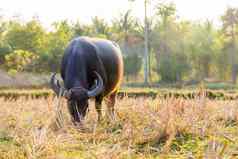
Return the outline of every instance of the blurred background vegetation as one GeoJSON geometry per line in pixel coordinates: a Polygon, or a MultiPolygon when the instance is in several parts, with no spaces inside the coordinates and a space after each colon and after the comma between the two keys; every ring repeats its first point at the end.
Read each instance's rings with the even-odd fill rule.
{"type": "MultiPolygon", "coordinates": [[[[171,3],[164,3],[154,7],[154,15],[148,17],[149,45],[149,81],[151,85],[164,84],[171,84],[186,85],[195,84],[204,81],[219,82],[232,84],[236,84],[238,71],[238,8],[227,8],[220,20],[221,26],[214,25],[211,21],[185,21],[178,18],[175,5],[171,3]]],[[[91,23],[87,24],[79,22],[73,23],[66,20],[53,23],[51,28],[45,28],[37,17],[33,17],[30,21],[24,22],[15,17],[10,20],[6,20],[3,16],[0,16],[0,69],[5,70],[12,75],[21,72],[27,72],[37,74],[48,74],[54,71],[59,71],[61,59],[65,48],[70,40],[78,36],[86,36],[106,38],[115,41],[120,45],[123,55],[125,66],[125,74],[124,83],[130,85],[143,83],[143,68],[144,46],[144,24],[131,14],[131,9],[120,14],[109,22],[99,17],[95,17],[91,19],[91,23]]]]}

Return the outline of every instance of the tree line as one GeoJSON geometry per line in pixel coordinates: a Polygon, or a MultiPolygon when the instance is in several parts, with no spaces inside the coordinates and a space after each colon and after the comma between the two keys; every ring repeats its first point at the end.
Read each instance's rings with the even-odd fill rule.
{"type": "MultiPolygon", "coordinates": [[[[154,15],[148,17],[149,35],[149,76],[150,82],[162,82],[171,83],[187,81],[200,81],[206,79],[236,83],[238,71],[238,43],[237,39],[238,23],[238,8],[228,8],[220,18],[221,26],[216,26],[210,20],[202,21],[194,21],[182,20],[176,16],[176,6],[171,3],[165,3],[154,6],[155,10],[154,15]]],[[[120,45],[123,55],[125,66],[125,80],[129,82],[134,81],[142,81],[143,73],[144,31],[144,25],[140,20],[132,15],[131,10],[120,14],[109,22],[99,17],[92,17],[91,23],[87,24],[78,22],[73,23],[66,20],[60,21],[53,23],[51,28],[45,28],[37,17],[29,21],[23,22],[17,18],[9,20],[4,19],[4,16],[0,17],[0,67],[7,70],[11,74],[22,71],[39,73],[46,72],[59,71],[61,58],[69,41],[75,37],[80,36],[87,36],[104,38],[112,40],[116,42],[120,45]]]]}

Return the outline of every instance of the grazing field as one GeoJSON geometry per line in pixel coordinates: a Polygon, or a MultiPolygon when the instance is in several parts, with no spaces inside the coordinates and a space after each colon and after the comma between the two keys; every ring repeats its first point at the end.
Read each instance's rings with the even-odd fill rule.
{"type": "Polygon", "coordinates": [[[218,158],[238,158],[238,102],[235,100],[211,100],[205,97],[205,93],[202,93],[193,99],[188,99],[171,97],[165,98],[160,97],[154,98],[147,97],[129,98],[118,99],[116,107],[117,119],[111,123],[106,117],[101,123],[97,123],[97,114],[94,108],[93,101],[90,101],[90,106],[88,114],[84,122],[83,128],[78,129],[71,124],[65,101],[63,101],[62,109],[63,115],[63,127],[58,129],[56,120],[57,116],[56,107],[57,100],[50,96],[43,98],[32,98],[20,97],[15,100],[6,100],[4,97],[0,98],[0,159],[67,159],[90,158],[101,159],[152,158],[209,158],[213,159],[218,158]]]}
{"type": "MultiPolygon", "coordinates": [[[[122,88],[118,93],[118,97],[134,97],[132,98],[139,97],[149,97],[154,98],[158,97],[163,98],[169,98],[171,97],[189,99],[193,99],[201,95],[201,91],[203,94],[204,92],[206,97],[210,99],[229,100],[237,100],[238,98],[238,92],[235,90],[211,90],[202,88],[198,89],[168,89],[148,88],[122,88]]],[[[27,99],[48,98],[48,97],[53,95],[53,91],[47,88],[37,89],[7,89],[3,88],[1,89],[0,90],[0,99],[1,97],[7,100],[16,100],[19,98],[23,97],[27,99]]]]}

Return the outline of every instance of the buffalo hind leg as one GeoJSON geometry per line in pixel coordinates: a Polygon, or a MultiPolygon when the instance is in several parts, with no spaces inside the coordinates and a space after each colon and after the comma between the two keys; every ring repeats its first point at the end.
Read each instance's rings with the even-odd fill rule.
{"type": "Polygon", "coordinates": [[[102,115],[102,106],[103,96],[96,96],[95,99],[95,107],[98,114],[98,121],[101,121],[102,115]]]}
{"type": "Polygon", "coordinates": [[[116,100],[116,96],[117,92],[113,92],[115,93],[110,94],[107,100],[106,99],[107,105],[107,115],[109,118],[110,119],[114,121],[115,121],[115,109],[114,108],[116,100]]]}

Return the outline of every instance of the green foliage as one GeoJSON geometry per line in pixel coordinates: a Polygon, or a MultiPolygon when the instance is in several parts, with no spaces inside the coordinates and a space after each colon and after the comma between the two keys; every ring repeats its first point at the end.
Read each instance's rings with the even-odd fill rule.
{"type": "Polygon", "coordinates": [[[213,61],[215,54],[214,56],[215,53],[213,45],[214,45],[214,39],[215,37],[213,28],[211,23],[209,21],[204,24],[195,24],[193,27],[192,35],[189,37],[192,39],[189,43],[188,42],[191,53],[190,56],[190,59],[195,71],[195,76],[199,79],[203,79],[207,77],[209,77],[210,72],[211,74],[211,69],[213,61]]]}
{"type": "MultiPolygon", "coordinates": [[[[194,22],[181,20],[177,17],[176,6],[172,3],[161,2],[152,7],[155,14],[148,18],[149,48],[149,65],[151,82],[171,82],[181,83],[184,81],[192,81],[195,79],[198,81],[206,80],[223,81],[231,81],[235,84],[238,73],[238,57],[236,53],[238,49],[237,41],[238,17],[238,8],[228,8],[221,18],[222,28],[217,28],[211,21],[199,22],[194,22]]],[[[79,21],[75,23],[70,23],[66,20],[55,22],[52,27],[47,29],[43,27],[39,20],[35,18],[27,22],[16,20],[7,21],[0,18],[0,63],[1,67],[6,68],[13,74],[18,71],[48,72],[59,71],[62,56],[67,45],[72,38],[80,36],[86,36],[104,38],[115,41],[119,44],[122,51],[125,63],[125,70],[126,80],[128,76],[140,77],[135,79],[139,82],[142,78],[142,74],[138,74],[143,70],[144,38],[144,25],[133,14],[133,7],[116,16],[109,22],[102,18],[96,16],[91,19],[91,23],[85,24],[79,21]],[[10,67],[9,62],[4,58],[18,50],[29,51],[39,58],[33,62],[32,67],[19,65],[10,67]]],[[[154,4],[147,1],[148,5],[154,4]]]]}
{"type": "Polygon", "coordinates": [[[238,24],[238,9],[236,8],[227,8],[226,12],[225,13],[221,18],[223,23],[223,30],[226,35],[231,37],[235,35],[233,34],[237,34],[236,33],[235,31],[237,30],[236,27],[238,24]]]}
{"type": "Polygon", "coordinates": [[[142,58],[141,58],[135,54],[131,54],[129,55],[124,57],[124,63],[125,71],[125,75],[129,76],[132,75],[130,76],[134,76],[138,75],[139,72],[141,68],[142,64],[142,58]]]}
{"type": "Polygon", "coordinates": [[[40,56],[38,69],[42,72],[46,72],[46,70],[54,71],[58,71],[60,67],[61,58],[62,58],[64,51],[67,45],[72,38],[73,34],[72,32],[73,32],[70,25],[67,21],[62,21],[60,22],[54,23],[54,31],[50,32],[48,35],[48,41],[46,47],[46,52],[45,52],[40,56]]]}
{"type": "Polygon", "coordinates": [[[128,43],[129,37],[133,35],[141,36],[139,35],[138,35],[140,28],[139,22],[138,21],[135,17],[131,15],[131,10],[127,10],[125,13],[120,13],[118,17],[113,19],[112,21],[112,25],[111,29],[114,35],[116,34],[116,36],[112,38],[114,38],[114,40],[122,42],[128,43]]]}
{"type": "Polygon", "coordinates": [[[0,43],[0,63],[1,65],[4,61],[4,59],[5,55],[9,54],[12,50],[11,49],[8,45],[1,44],[1,41],[0,43]]]}
{"type": "Polygon", "coordinates": [[[7,30],[7,23],[3,21],[1,21],[1,16],[0,19],[0,63],[1,65],[4,61],[4,56],[9,53],[11,52],[11,48],[10,47],[6,42],[5,38],[5,34],[7,30]]]}
{"type": "Polygon", "coordinates": [[[224,50],[226,53],[226,55],[230,64],[231,79],[234,85],[236,83],[238,72],[238,62],[237,49],[238,48],[237,41],[237,37],[238,19],[238,9],[236,8],[227,8],[227,9],[224,15],[221,17],[223,25],[222,30],[225,40],[224,46],[224,50]]]}
{"type": "Polygon", "coordinates": [[[159,18],[152,32],[152,47],[154,47],[156,55],[155,55],[157,63],[157,67],[156,69],[158,73],[161,77],[161,80],[165,82],[179,82],[187,75],[190,68],[188,61],[188,50],[187,41],[186,41],[188,37],[187,32],[189,29],[189,24],[185,22],[180,22],[182,23],[177,24],[175,20],[175,13],[176,9],[173,4],[163,4],[165,5],[160,5],[156,8],[157,10],[157,14],[159,18]]]}
{"type": "Polygon", "coordinates": [[[181,81],[184,74],[188,72],[189,70],[189,66],[186,57],[179,53],[179,54],[174,55],[176,56],[166,55],[162,54],[159,63],[159,69],[158,71],[161,76],[161,80],[165,82],[172,82],[181,81]]]}
{"type": "Polygon", "coordinates": [[[6,65],[8,70],[9,70],[11,74],[15,74],[16,72],[23,71],[28,69],[32,69],[28,67],[38,58],[38,56],[31,52],[23,50],[15,50],[15,51],[11,53],[6,55],[5,58],[6,65]]]}
{"type": "Polygon", "coordinates": [[[46,37],[46,33],[42,26],[38,20],[32,20],[24,24],[20,23],[16,21],[12,21],[8,26],[9,28],[6,35],[6,41],[10,47],[14,50],[18,50],[19,49],[28,51],[36,53],[38,53],[38,54],[44,51],[45,47],[46,37]]]}
{"type": "Polygon", "coordinates": [[[76,23],[76,24],[72,26],[72,29],[74,37],[83,36],[88,36],[92,34],[92,30],[91,26],[86,24],[82,24],[79,22],[76,23]]]}

